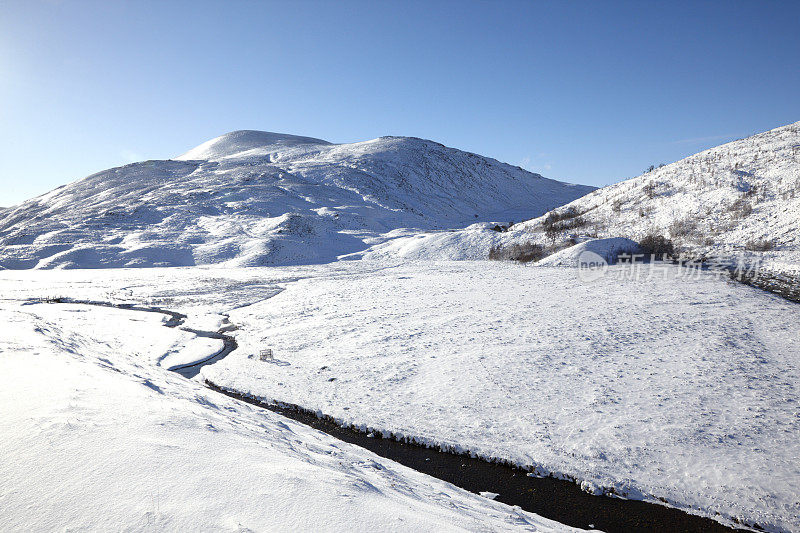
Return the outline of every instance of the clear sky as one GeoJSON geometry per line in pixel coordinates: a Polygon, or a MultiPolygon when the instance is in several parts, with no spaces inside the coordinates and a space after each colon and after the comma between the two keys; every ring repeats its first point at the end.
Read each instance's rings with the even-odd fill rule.
{"type": "Polygon", "coordinates": [[[136,160],[171,158],[208,139],[236,129],[255,129],[312,136],[336,142],[351,142],[387,135],[419,136],[516,164],[556,179],[602,186],[641,173],[648,165],[673,161],[714,145],[800,120],[800,1],[587,2],[460,1],[272,2],[1,0],[0,11],[0,206],[10,205],[97,171],[136,160]]]}

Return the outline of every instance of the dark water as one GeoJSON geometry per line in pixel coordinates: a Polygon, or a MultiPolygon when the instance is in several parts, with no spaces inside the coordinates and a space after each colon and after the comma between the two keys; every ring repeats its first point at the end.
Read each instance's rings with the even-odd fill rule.
{"type": "MultiPolygon", "coordinates": [[[[169,369],[190,379],[196,376],[203,366],[217,362],[236,349],[238,345],[234,337],[224,334],[231,329],[224,329],[216,332],[199,330],[183,327],[182,329],[201,337],[223,340],[223,348],[218,352],[207,358],[197,362],[169,369]]],[[[187,317],[185,314],[158,307],[84,300],[76,300],[65,298],[57,298],[49,301],[53,303],[64,303],[116,308],[133,311],[164,314],[170,317],[163,325],[170,328],[181,327],[187,317]]]]}
{"type": "Polygon", "coordinates": [[[305,424],[339,439],[367,449],[379,455],[472,492],[488,491],[498,493],[496,500],[575,527],[599,529],[610,532],[632,532],[647,531],[670,532],[729,532],[735,530],[710,519],[696,516],[679,510],[646,502],[591,495],[583,491],[573,482],[551,478],[528,477],[527,472],[519,468],[437,450],[380,436],[368,437],[364,432],[342,427],[329,418],[319,418],[312,412],[297,406],[280,406],[261,402],[257,399],[226,390],[206,380],[206,385],[223,394],[272,411],[305,424]]]}
{"type": "MultiPolygon", "coordinates": [[[[369,437],[363,432],[341,426],[329,417],[318,418],[315,413],[298,406],[263,403],[257,399],[223,389],[206,379],[205,384],[215,391],[277,413],[324,432],[340,440],[354,444],[409,467],[475,493],[486,491],[498,493],[496,500],[565,524],[582,528],[594,528],[610,532],[634,532],[647,531],[670,532],[724,532],[737,531],[710,519],[696,516],[670,507],[638,501],[591,495],[583,491],[573,482],[551,478],[528,477],[526,471],[516,467],[438,450],[377,435],[369,437]]],[[[172,370],[188,378],[196,376],[204,365],[213,363],[223,358],[237,348],[236,340],[222,330],[215,332],[189,330],[198,335],[223,340],[223,350],[204,360],[172,370]]],[[[59,299],[53,303],[77,303],[167,314],[171,318],[163,325],[176,328],[184,323],[186,315],[160,308],[102,302],[59,299]]]]}
{"type": "Polygon", "coordinates": [[[208,358],[195,363],[169,369],[189,379],[193,378],[199,373],[203,366],[214,363],[220,360],[236,349],[239,346],[234,337],[225,334],[221,332],[210,332],[184,328],[185,331],[189,331],[199,336],[223,340],[223,347],[220,351],[208,358]]]}

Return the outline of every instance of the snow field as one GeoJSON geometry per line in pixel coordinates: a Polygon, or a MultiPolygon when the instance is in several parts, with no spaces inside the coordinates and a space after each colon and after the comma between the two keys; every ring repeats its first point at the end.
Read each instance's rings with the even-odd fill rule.
{"type": "MultiPolygon", "coordinates": [[[[0,430],[0,519],[8,530],[245,531],[349,530],[426,531],[571,531],[564,526],[464,491],[401,466],[278,415],[230,399],[159,367],[150,350],[158,351],[175,341],[176,330],[164,327],[156,315],[92,306],[29,304],[6,299],[0,302],[0,372],[2,376],[0,430]]],[[[5,290],[17,282],[6,278],[0,282],[5,290]]]]}
{"type": "Polygon", "coordinates": [[[800,505],[796,488],[800,483],[800,420],[797,409],[800,404],[800,316],[795,305],[770,294],[704,274],[678,279],[678,267],[661,265],[670,276],[626,280],[625,266],[610,267],[606,276],[590,283],[579,283],[575,269],[522,266],[483,262],[421,263],[361,272],[356,264],[348,274],[314,276],[294,282],[274,298],[231,312],[231,320],[240,325],[239,350],[216,365],[204,368],[201,375],[224,387],[320,412],[363,430],[408,437],[424,444],[506,461],[587,483],[587,487],[631,498],[663,502],[727,522],[738,520],[774,531],[797,530],[800,505]],[[272,347],[278,363],[262,363],[248,357],[263,347],[272,347]]]}

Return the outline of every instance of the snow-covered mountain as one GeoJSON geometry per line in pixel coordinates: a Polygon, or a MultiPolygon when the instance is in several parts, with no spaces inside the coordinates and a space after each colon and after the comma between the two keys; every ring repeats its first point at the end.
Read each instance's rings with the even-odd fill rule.
{"type": "Polygon", "coordinates": [[[622,237],[637,240],[649,234],[661,235],[672,240],[678,251],[724,255],[745,250],[775,250],[767,256],[796,263],[800,253],[800,121],[702,152],[674,163],[656,168],[637,177],[599,189],[553,211],[498,232],[494,224],[475,224],[455,232],[429,232],[404,236],[378,244],[362,255],[368,258],[401,257],[407,259],[485,259],[493,245],[500,247],[531,242],[544,246],[553,243],[562,248],[570,235],[587,235],[604,238],[622,237]],[[544,222],[561,218],[553,226],[556,231],[547,236],[544,222]]]}
{"type": "Polygon", "coordinates": [[[248,130],[232,132],[207,142],[172,160],[145,161],[103,171],[0,212],[0,265],[6,268],[61,268],[170,266],[221,263],[240,266],[326,262],[392,238],[391,231],[400,228],[427,230],[463,227],[477,220],[532,218],[590,192],[593,188],[554,181],[516,167],[419,138],[387,137],[352,144],[333,144],[320,139],[248,130]]]}
{"type": "MultiPolygon", "coordinates": [[[[638,239],[648,234],[660,234],[672,239],[679,247],[692,250],[762,248],[774,247],[779,250],[800,250],[800,122],[791,124],[704,151],[671,164],[656,168],[635,178],[602,188],[559,209],[561,213],[572,208],[587,224],[575,230],[604,237],[620,236],[638,239]]],[[[513,231],[524,232],[539,229],[546,216],[513,227],[513,231]]]]}

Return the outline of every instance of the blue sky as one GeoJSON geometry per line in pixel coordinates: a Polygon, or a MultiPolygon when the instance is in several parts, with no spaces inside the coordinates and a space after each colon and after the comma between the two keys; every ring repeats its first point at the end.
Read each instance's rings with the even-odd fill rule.
{"type": "Polygon", "coordinates": [[[103,169],[136,160],[168,158],[229,130],[256,129],[313,136],[336,142],[351,142],[386,135],[416,135],[523,166],[548,177],[599,186],[637,175],[649,165],[672,161],[723,142],[800,120],[800,2],[685,2],[434,2],[202,2],[119,2],[4,0],[0,8],[0,205],[9,205],[103,169]]]}

